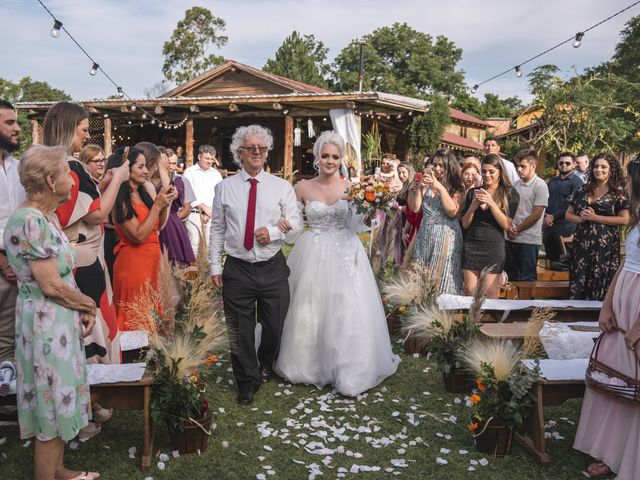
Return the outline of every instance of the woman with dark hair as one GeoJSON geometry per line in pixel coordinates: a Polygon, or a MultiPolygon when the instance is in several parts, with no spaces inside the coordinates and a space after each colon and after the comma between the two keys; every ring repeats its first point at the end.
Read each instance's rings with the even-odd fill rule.
{"type": "Polygon", "coordinates": [[[417,234],[412,259],[428,268],[435,283],[438,293],[460,294],[462,290],[461,260],[462,248],[462,233],[457,219],[464,190],[460,174],[459,164],[453,153],[447,149],[439,149],[429,160],[422,177],[415,179],[412,183],[408,203],[409,208],[415,213],[422,211],[423,217],[417,234]]]}
{"type": "Polygon", "coordinates": [[[610,154],[602,153],[594,158],[585,184],[568,199],[569,205],[565,215],[567,220],[577,225],[571,245],[570,272],[570,298],[582,300],[602,300],[605,296],[620,262],[620,241],[618,227],[627,225],[629,220],[629,202],[624,189],[624,180],[621,166],[616,158],[610,154]]]}
{"type": "MultiPolygon", "coordinates": [[[[627,180],[626,189],[630,197],[630,214],[631,220],[626,241],[626,252],[624,264],[618,267],[607,293],[599,317],[600,327],[605,333],[600,341],[598,360],[617,371],[632,378],[637,374],[637,359],[640,355],[640,303],[638,299],[640,295],[640,157],[636,156],[627,166],[627,180]]],[[[597,459],[586,469],[591,476],[605,476],[613,472],[621,479],[636,479],[640,470],[640,457],[637,453],[640,449],[640,411],[637,406],[626,404],[587,388],[585,392],[580,419],[573,447],[597,459]]]]}
{"type": "Polygon", "coordinates": [[[501,159],[497,154],[488,154],[481,161],[481,172],[484,185],[469,190],[466,195],[465,202],[461,215],[462,227],[465,231],[462,262],[465,292],[469,295],[475,290],[481,271],[487,267],[491,267],[485,283],[486,288],[485,293],[488,298],[496,298],[498,293],[499,277],[504,268],[505,256],[505,232],[510,226],[519,204],[519,194],[511,185],[501,159]]]}
{"type": "Polygon", "coordinates": [[[178,195],[172,203],[166,226],[159,233],[160,243],[163,250],[167,252],[168,257],[171,262],[181,267],[189,266],[196,259],[189,239],[188,232],[181,219],[189,216],[190,208],[184,212],[185,185],[183,179],[174,175],[169,169],[169,157],[159,147],[149,142],[140,142],[133,147],[143,152],[149,173],[149,180],[154,186],[157,193],[161,187],[167,188],[173,184],[176,188],[178,195]],[[181,211],[184,217],[178,216],[181,211]]]}
{"type": "Polygon", "coordinates": [[[148,175],[145,157],[139,149],[126,147],[117,151],[115,155],[124,161],[128,160],[130,173],[128,182],[121,185],[116,199],[113,215],[116,232],[120,240],[114,251],[115,255],[113,287],[117,318],[121,330],[127,330],[125,304],[132,302],[135,297],[148,281],[155,285],[157,281],[157,270],[161,256],[158,232],[166,223],[172,200],[178,195],[174,187],[167,189],[162,187],[157,195],[154,186],[147,181],[148,175]]]}

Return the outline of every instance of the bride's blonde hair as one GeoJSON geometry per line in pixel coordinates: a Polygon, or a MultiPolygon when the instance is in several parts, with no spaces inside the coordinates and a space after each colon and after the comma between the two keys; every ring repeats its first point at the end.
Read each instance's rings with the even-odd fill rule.
{"type": "Polygon", "coordinates": [[[340,156],[340,169],[343,170],[344,166],[345,143],[341,135],[334,131],[323,131],[315,143],[313,147],[314,160],[313,165],[315,170],[319,171],[319,165],[320,153],[324,145],[328,143],[335,145],[338,148],[340,156]]]}

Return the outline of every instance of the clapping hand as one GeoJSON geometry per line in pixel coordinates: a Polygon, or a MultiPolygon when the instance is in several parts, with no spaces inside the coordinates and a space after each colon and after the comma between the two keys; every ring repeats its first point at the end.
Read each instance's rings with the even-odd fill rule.
{"type": "Polygon", "coordinates": [[[158,208],[162,210],[167,208],[170,205],[177,193],[175,190],[175,187],[172,186],[168,188],[162,187],[160,191],[156,197],[154,203],[158,208]]]}

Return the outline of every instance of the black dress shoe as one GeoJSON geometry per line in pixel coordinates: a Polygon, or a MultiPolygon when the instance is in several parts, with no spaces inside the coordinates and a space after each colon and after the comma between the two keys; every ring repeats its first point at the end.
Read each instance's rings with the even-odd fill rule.
{"type": "Polygon", "coordinates": [[[263,383],[267,383],[273,378],[274,374],[273,370],[269,368],[261,368],[260,370],[260,374],[262,382],[263,383]]]}
{"type": "Polygon", "coordinates": [[[237,400],[238,404],[244,405],[248,405],[252,403],[254,398],[254,392],[250,390],[246,390],[239,392],[237,400]]]}

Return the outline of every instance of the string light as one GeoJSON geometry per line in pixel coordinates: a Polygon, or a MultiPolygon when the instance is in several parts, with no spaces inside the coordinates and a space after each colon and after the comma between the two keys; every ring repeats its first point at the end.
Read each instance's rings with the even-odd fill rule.
{"type": "Polygon", "coordinates": [[[522,77],[523,73],[520,66],[519,65],[515,67],[515,74],[518,78],[522,77]]]}
{"type": "Polygon", "coordinates": [[[99,68],[99,66],[98,64],[94,62],[89,72],[91,76],[96,76],[97,72],[99,68]]]}
{"type": "Polygon", "coordinates": [[[53,27],[50,32],[51,37],[56,38],[60,37],[60,29],[62,28],[63,24],[58,20],[54,18],[54,23],[53,27]]]}
{"type": "Polygon", "coordinates": [[[579,32],[565,40],[522,62],[515,67],[511,67],[502,72],[495,75],[481,82],[475,84],[470,90],[472,94],[476,93],[479,87],[500,77],[514,70],[515,68],[517,77],[519,69],[524,65],[568,43],[573,42],[574,49],[580,47],[584,35],[588,32],[639,4],[640,4],[640,0],[638,0],[619,11],[584,30],[579,32]]]}
{"type": "Polygon", "coordinates": [[[117,95],[119,98],[123,98],[124,97],[124,93],[122,87],[118,86],[117,89],[117,95]]]}

